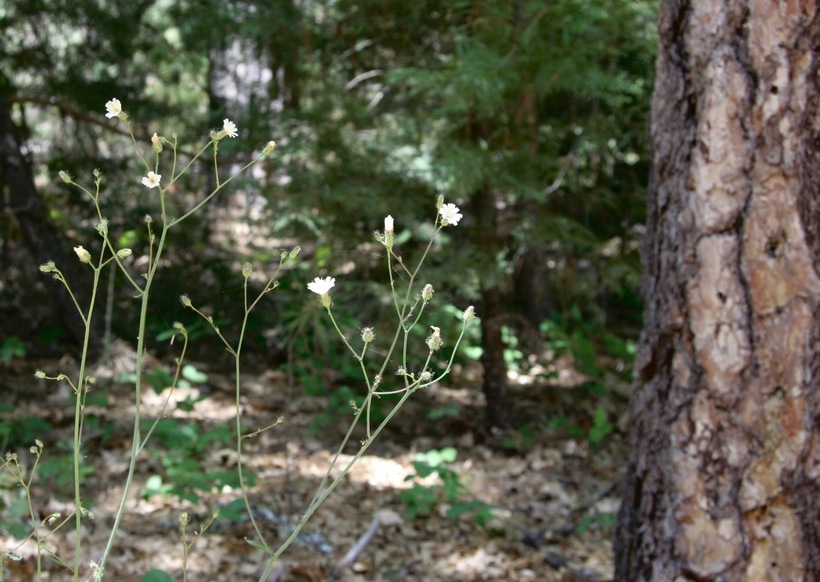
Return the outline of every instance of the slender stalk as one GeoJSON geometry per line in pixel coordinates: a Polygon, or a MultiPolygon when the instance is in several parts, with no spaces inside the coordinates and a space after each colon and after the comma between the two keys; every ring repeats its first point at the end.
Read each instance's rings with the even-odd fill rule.
{"type": "MultiPolygon", "coordinates": [[[[81,482],[82,476],[80,468],[81,458],[82,429],[84,414],[84,405],[86,389],[86,368],[89,351],[93,315],[95,306],[101,269],[94,268],[93,281],[90,300],[87,314],[84,318],[85,326],[83,343],[78,380],[75,390],[75,407],[73,441],[74,498],[75,504],[75,543],[74,580],[78,581],[81,554],[82,536],[81,530],[82,514],[81,482]]],[[[103,249],[100,258],[101,264],[105,252],[103,249]]]]}
{"type": "Polygon", "coordinates": [[[138,331],[136,372],[134,401],[135,407],[131,456],[122,496],[109,537],[102,557],[98,565],[102,572],[109,556],[123,516],[130,489],[136,469],[136,461],[141,449],[141,434],[140,430],[141,414],[142,365],[145,347],[145,337],[147,318],[147,313],[151,287],[157,270],[164,246],[169,226],[166,222],[162,230],[154,259],[150,266],[141,298],[140,315],[138,331]]]}

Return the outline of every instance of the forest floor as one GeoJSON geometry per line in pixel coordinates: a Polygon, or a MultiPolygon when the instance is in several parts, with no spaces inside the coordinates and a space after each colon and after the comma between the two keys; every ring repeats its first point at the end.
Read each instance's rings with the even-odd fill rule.
{"type": "MultiPolygon", "coordinates": [[[[627,451],[621,425],[626,403],[621,390],[595,395],[566,373],[549,383],[525,376],[511,376],[510,408],[517,431],[491,437],[484,429],[479,370],[457,368],[445,383],[415,394],[304,528],[302,536],[279,558],[268,581],[351,581],[612,580],[611,538],[627,451]],[[455,460],[444,465],[463,487],[456,501],[445,498],[439,474],[413,480],[415,455],[448,447],[456,449],[455,460]],[[596,445],[589,442],[589,429],[600,406],[614,426],[596,445]],[[342,559],[378,518],[377,530],[353,561],[342,559]],[[493,517],[484,521],[473,510],[489,506],[493,517]],[[410,507],[400,499],[416,484],[410,507]],[[453,518],[452,509],[466,511],[453,518]],[[413,518],[408,507],[419,510],[413,518]]],[[[249,521],[231,513],[240,493],[229,485],[198,492],[198,504],[170,495],[144,495],[146,487],[163,488],[174,465],[173,458],[149,447],[140,457],[113,552],[105,568],[105,581],[138,581],[153,568],[164,570],[175,580],[183,580],[183,550],[179,522],[180,512],[190,513],[187,581],[259,580],[265,561],[263,553],[245,540],[257,537],[249,521]],[[194,534],[215,507],[223,512],[198,540],[194,534]]],[[[243,425],[251,430],[272,425],[283,414],[284,422],[245,442],[244,466],[257,477],[249,490],[257,521],[269,545],[276,547],[310,502],[353,415],[349,410],[328,418],[328,397],[308,396],[281,371],[269,370],[259,361],[243,376],[243,425]]],[[[74,497],[70,484],[59,478],[72,468],[65,462],[73,428],[71,390],[64,384],[34,380],[33,372],[39,368],[51,374],[57,364],[16,359],[3,370],[3,392],[9,396],[0,426],[27,424],[46,445],[32,495],[38,521],[53,513],[70,514],[74,497]]],[[[82,522],[81,580],[90,576],[89,564],[103,553],[121,497],[128,464],[134,409],[131,385],[102,381],[94,394],[105,394],[105,406],[89,403],[84,444],[88,466],[83,492],[95,516],[82,522]]],[[[172,394],[145,389],[142,412],[148,420],[163,414],[201,432],[178,434],[182,440],[193,434],[195,463],[179,475],[236,470],[237,460],[229,439],[206,437],[233,426],[235,409],[233,377],[215,364],[195,363],[208,381],[172,394]]],[[[34,541],[20,542],[7,533],[22,491],[4,475],[0,481],[0,551],[21,555],[22,561],[3,560],[5,580],[36,580],[34,541]]],[[[73,562],[74,540],[72,522],[47,538],[43,548],[73,562]]],[[[42,581],[70,580],[69,571],[50,560],[44,560],[42,581]]],[[[362,433],[357,432],[340,459],[339,467],[356,453],[362,433]]],[[[33,457],[22,443],[15,449],[22,463],[30,468],[33,457]]],[[[27,521],[23,511],[17,523],[27,521]]]]}

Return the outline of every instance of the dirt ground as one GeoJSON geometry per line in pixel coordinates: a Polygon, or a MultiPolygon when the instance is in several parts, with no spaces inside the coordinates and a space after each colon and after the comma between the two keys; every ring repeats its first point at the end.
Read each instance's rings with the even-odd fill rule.
{"type": "MultiPolygon", "coordinates": [[[[447,383],[415,394],[303,530],[303,536],[282,555],[267,580],[296,581],[471,581],[475,580],[604,581],[612,579],[611,534],[626,457],[625,438],[617,429],[593,447],[584,434],[597,407],[603,405],[614,424],[624,412],[625,398],[613,394],[598,397],[570,382],[548,384],[531,378],[511,376],[510,406],[518,431],[505,435],[487,435],[482,427],[483,411],[477,370],[456,370],[447,383]],[[481,526],[470,513],[452,520],[445,498],[436,503],[429,514],[411,519],[398,494],[412,486],[414,454],[444,447],[457,448],[457,460],[448,464],[465,487],[464,499],[493,505],[493,519],[481,526]],[[352,562],[343,559],[379,516],[376,532],[352,562]]],[[[267,542],[275,548],[307,507],[353,414],[349,411],[336,422],[316,428],[316,417],[326,412],[327,398],[305,396],[302,389],[292,384],[283,370],[270,370],[258,361],[244,377],[242,403],[244,427],[266,427],[284,414],[285,422],[246,442],[244,462],[257,479],[249,494],[267,542]]],[[[190,515],[189,540],[212,508],[225,506],[240,496],[231,486],[203,494],[198,505],[164,495],[140,496],[151,474],[163,474],[163,466],[148,452],[142,453],[116,544],[105,570],[105,581],[139,581],[152,568],[163,569],[175,580],[183,580],[183,550],[179,529],[179,514],[184,511],[190,515]]],[[[108,406],[88,408],[99,422],[86,428],[87,462],[93,469],[86,479],[84,496],[93,507],[94,519],[83,522],[82,580],[90,576],[89,563],[101,555],[121,499],[130,443],[133,386],[113,383],[106,387],[108,406]]],[[[259,580],[265,559],[262,552],[246,542],[256,536],[248,520],[219,518],[191,547],[187,563],[187,581],[259,580]]],[[[41,416],[54,428],[38,437],[46,443],[44,457],[59,453],[59,442],[69,442],[73,426],[70,390],[64,385],[34,380],[34,369],[55,370],[56,363],[14,360],[3,373],[14,417],[41,416]]],[[[199,362],[196,367],[208,375],[207,383],[172,393],[165,415],[205,426],[232,425],[235,412],[233,378],[215,363],[199,362]],[[178,403],[200,395],[208,395],[187,412],[178,403]]],[[[0,550],[21,555],[21,561],[3,560],[5,580],[35,580],[35,543],[16,540],[0,528],[0,550]]],[[[55,512],[70,514],[74,495],[51,482],[33,487],[35,512],[40,520],[55,512]]],[[[236,453],[220,443],[201,452],[200,463],[210,469],[236,469],[236,453]]],[[[73,561],[74,533],[67,527],[46,539],[45,550],[73,561]]],[[[143,414],[151,420],[159,414],[168,394],[145,389],[143,414]]],[[[72,578],[65,568],[45,559],[42,580],[59,581],[72,578]]],[[[5,479],[0,494],[6,507],[20,491],[5,479]]],[[[345,463],[359,446],[355,438],[340,459],[345,463]]],[[[31,461],[26,448],[18,449],[21,460],[31,461]]],[[[419,483],[435,487],[435,475],[419,483]]]]}

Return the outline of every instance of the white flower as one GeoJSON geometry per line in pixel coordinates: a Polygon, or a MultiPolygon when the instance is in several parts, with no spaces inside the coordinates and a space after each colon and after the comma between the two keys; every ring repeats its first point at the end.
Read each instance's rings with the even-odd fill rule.
{"type": "Polygon", "coordinates": [[[235,138],[238,136],[237,130],[237,126],[227,118],[223,120],[223,131],[228,137],[235,138]]]}
{"type": "Polygon", "coordinates": [[[388,215],[384,220],[384,227],[385,233],[390,233],[394,232],[394,220],[392,216],[388,215]]]}
{"type": "Polygon", "coordinates": [[[462,217],[460,210],[455,204],[449,203],[443,205],[439,211],[442,218],[442,222],[443,226],[450,225],[456,226],[462,217]]]}
{"type": "Polygon", "coordinates": [[[149,188],[153,188],[158,187],[160,183],[161,175],[157,174],[153,171],[149,171],[146,177],[142,177],[142,184],[149,188]]]}
{"type": "Polygon", "coordinates": [[[105,103],[106,111],[106,117],[109,118],[119,117],[122,112],[122,107],[121,103],[118,99],[114,98],[105,103]]]}
{"type": "Polygon", "coordinates": [[[324,278],[316,277],[313,282],[307,284],[309,290],[319,295],[326,295],[335,284],[335,278],[331,277],[324,278]]]}

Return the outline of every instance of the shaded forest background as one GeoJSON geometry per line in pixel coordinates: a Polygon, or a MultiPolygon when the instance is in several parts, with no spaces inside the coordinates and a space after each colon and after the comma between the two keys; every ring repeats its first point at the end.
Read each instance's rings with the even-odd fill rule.
{"type": "MultiPolygon", "coordinates": [[[[646,135],[656,38],[656,3],[650,0],[369,1],[39,1],[5,0],[0,9],[0,104],[4,118],[0,170],[4,191],[0,287],[2,359],[77,357],[78,327],[58,298],[63,289],[39,273],[38,266],[49,259],[77,265],[70,248],[98,246],[94,212],[81,193],[59,182],[61,170],[90,185],[95,168],[102,172],[102,200],[121,245],[133,248],[135,273],[149,246],[143,216],[158,214],[157,200],[138,181],[143,173],[122,125],[104,117],[104,102],[119,98],[146,149],[153,133],[178,138],[183,151],[195,151],[227,117],[239,126],[239,138],[220,143],[221,174],[238,169],[271,138],[279,145],[270,160],[238,180],[174,237],[156,288],[147,335],[148,350],[160,360],[173,352],[167,340],[174,321],[187,321],[178,295],[194,289],[217,323],[233,321],[241,302],[241,264],[248,260],[261,271],[278,262],[279,250],[301,244],[304,254],[252,319],[247,353],[258,369],[286,369],[290,380],[310,395],[331,395],[342,408],[360,382],[360,374],[305,285],[316,275],[337,277],[333,310],[348,330],[378,324],[392,311],[381,246],[371,236],[389,213],[396,219],[396,243],[407,262],[418,257],[430,235],[437,196],[460,205],[465,219],[438,241],[425,273],[437,294],[435,321],[453,338],[460,323],[458,306],[474,304],[480,320],[456,361],[464,369],[476,369],[471,388],[484,394],[485,420],[473,428],[491,441],[513,434],[519,444],[536,427],[567,425],[588,437],[595,426],[605,436],[616,428],[618,418],[594,402],[627,384],[640,323],[639,258],[649,162],[646,135]],[[512,414],[510,379],[525,375],[544,387],[561,375],[561,366],[572,368],[587,407],[578,417],[541,410],[525,425],[512,414]],[[19,188],[20,163],[29,171],[33,190],[19,188]],[[53,229],[56,243],[43,243],[44,233],[53,229]]],[[[106,279],[107,316],[96,321],[101,354],[116,339],[134,345],[135,304],[122,280],[106,279]]],[[[171,212],[182,212],[214,188],[210,159],[173,187],[171,212]]],[[[191,361],[211,361],[223,351],[207,329],[192,327],[191,361]]],[[[4,427],[7,445],[20,437],[4,427]]]]}

